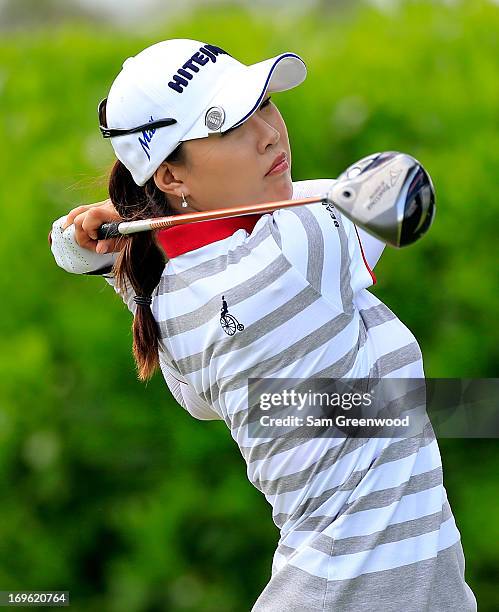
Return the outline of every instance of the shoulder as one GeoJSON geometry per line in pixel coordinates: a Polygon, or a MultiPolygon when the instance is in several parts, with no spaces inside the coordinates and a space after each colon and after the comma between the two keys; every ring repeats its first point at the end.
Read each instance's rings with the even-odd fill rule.
{"type": "MultiPolygon", "coordinates": [[[[279,211],[281,218],[287,218],[294,217],[294,224],[305,224],[311,227],[315,226],[317,230],[321,225],[323,230],[329,233],[332,225],[337,229],[343,225],[348,232],[349,222],[334,206],[325,202],[319,202],[280,211],[279,211]]],[[[319,179],[311,179],[293,182],[293,194],[292,199],[296,199],[325,196],[337,179],[325,178],[319,179]]]]}
{"type": "MultiPolygon", "coordinates": [[[[290,208],[278,209],[273,215],[273,220],[280,230],[301,233],[305,232],[309,234],[320,231],[330,233],[332,228],[336,230],[341,227],[341,231],[350,230],[348,220],[332,205],[325,202],[318,202],[290,208]]],[[[325,178],[311,179],[293,182],[293,200],[315,197],[319,198],[326,195],[337,179],[325,178]]]]}
{"type": "Polygon", "coordinates": [[[298,199],[304,197],[311,197],[315,195],[321,195],[322,193],[326,193],[333,183],[336,182],[336,179],[326,178],[319,179],[311,179],[299,181],[293,181],[293,199],[298,199]]]}

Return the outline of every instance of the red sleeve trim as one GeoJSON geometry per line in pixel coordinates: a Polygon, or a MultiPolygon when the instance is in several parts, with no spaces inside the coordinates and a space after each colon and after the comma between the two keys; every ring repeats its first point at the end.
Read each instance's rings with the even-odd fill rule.
{"type": "Polygon", "coordinates": [[[373,285],[377,284],[377,280],[375,275],[373,271],[370,267],[365,257],[360,237],[358,233],[357,228],[355,224],[353,224],[356,232],[360,247],[363,260],[366,267],[373,280],[373,285]]]}

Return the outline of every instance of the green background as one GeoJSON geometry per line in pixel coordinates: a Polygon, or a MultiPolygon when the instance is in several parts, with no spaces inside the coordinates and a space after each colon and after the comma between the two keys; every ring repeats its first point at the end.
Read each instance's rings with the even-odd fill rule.
{"type": "MultiPolygon", "coordinates": [[[[387,248],[376,270],[378,283],[372,291],[399,315],[420,341],[428,377],[497,377],[499,360],[497,244],[499,144],[499,9],[496,3],[472,2],[402,2],[384,11],[361,3],[322,3],[298,16],[277,8],[262,14],[243,7],[216,6],[148,24],[147,31],[76,20],[2,31],[0,46],[0,169],[2,288],[0,327],[0,589],[70,589],[73,610],[146,611],[166,610],[219,612],[248,610],[268,580],[278,535],[267,502],[246,480],[244,461],[223,422],[196,422],[173,401],[159,374],[147,386],[137,382],[131,352],[131,316],[102,278],[70,276],[55,266],[46,239],[53,220],[79,204],[104,199],[113,150],[97,130],[96,108],[126,57],[161,39],[186,36],[219,45],[247,64],[290,50],[302,55],[308,66],[308,79],[294,91],[272,95],[288,125],[293,155],[293,180],[336,176],[351,163],[376,150],[399,150],[411,153],[428,168],[436,185],[438,208],[435,222],[426,239],[403,251],[387,248]]],[[[463,542],[467,578],[483,612],[497,610],[498,556],[497,476],[499,464],[496,440],[440,440],[446,486],[463,542]]]]}

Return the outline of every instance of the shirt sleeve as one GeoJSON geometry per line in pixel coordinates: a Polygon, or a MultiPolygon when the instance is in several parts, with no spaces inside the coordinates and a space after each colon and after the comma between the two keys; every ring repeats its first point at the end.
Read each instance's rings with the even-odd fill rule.
{"type": "Polygon", "coordinates": [[[374,269],[380,258],[386,245],[381,241],[370,234],[363,229],[357,226],[356,226],[361,246],[366,260],[371,270],[374,269]]]}
{"type": "Polygon", "coordinates": [[[170,367],[161,359],[160,364],[165,381],[173,396],[180,405],[195,418],[199,420],[222,420],[221,416],[197,394],[191,385],[177,372],[170,367]]]}
{"type": "MultiPolygon", "coordinates": [[[[370,269],[373,270],[378,262],[384,250],[386,244],[373,236],[363,229],[355,224],[353,224],[357,231],[359,241],[365,258],[370,269]]],[[[301,198],[325,194],[337,180],[334,179],[316,179],[312,180],[300,181],[293,183],[293,199],[301,198]]],[[[344,214],[340,216],[344,219],[344,214]]]]}
{"type": "MultiPolygon", "coordinates": [[[[346,311],[350,309],[353,296],[358,292],[374,284],[376,279],[364,253],[357,227],[331,204],[319,203],[277,210],[273,215],[273,234],[284,256],[301,274],[313,288],[339,310],[346,311]]],[[[334,181],[326,179],[306,181],[294,185],[293,199],[325,194],[334,181]]]]}

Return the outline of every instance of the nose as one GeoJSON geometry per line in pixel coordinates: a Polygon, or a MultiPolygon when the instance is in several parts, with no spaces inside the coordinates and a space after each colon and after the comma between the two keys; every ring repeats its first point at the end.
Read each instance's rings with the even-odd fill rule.
{"type": "Polygon", "coordinates": [[[268,147],[273,147],[279,142],[280,138],[280,132],[270,123],[260,116],[254,115],[255,119],[258,123],[259,134],[258,143],[258,151],[261,155],[265,153],[268,147]]]}

